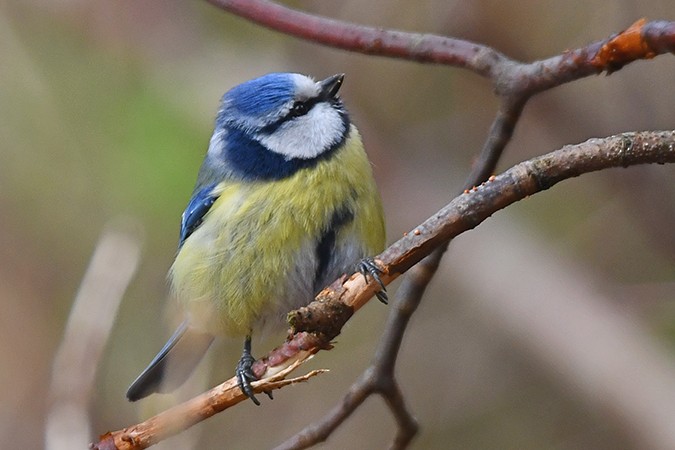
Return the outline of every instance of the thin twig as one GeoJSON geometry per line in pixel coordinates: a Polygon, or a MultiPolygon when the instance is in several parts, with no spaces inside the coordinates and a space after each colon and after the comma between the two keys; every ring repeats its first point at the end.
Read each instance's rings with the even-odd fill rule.
{"type": "MultiPolygon", "coordinates": [[[[122,450],[143,449],[151,446],[188,428],[197,423],[248,399],[238,386],[236,378],[232,378],[200,395],[160,413],[140,423],[115,432],[107,433],[101,436],[99,443],[90,445],[90,449],[107,450],[117,449],[122,450]]],[[[298,367],[310,359],[312,355],[305,355],[287,366],[276,371],[271,375],[252,384],[256,393],[278,389],[301,382],[305,382],[310,378],[326,372],[326,369],[314,370],[305,375],[288,380],[284,378],[298,367]]]]}
{"type": "Polygon", "coordinates": [[[515,100],[510,98],[502,102],[491,127],[478,159],[474,162],[472,171],[465,182],[464,190],[469,189],[487,180],[489,176],[495,172],[497,164],[506,146],[511,139],[516,125],[525,105],[527,98],[522,96],[516,96],[515,100]]]}

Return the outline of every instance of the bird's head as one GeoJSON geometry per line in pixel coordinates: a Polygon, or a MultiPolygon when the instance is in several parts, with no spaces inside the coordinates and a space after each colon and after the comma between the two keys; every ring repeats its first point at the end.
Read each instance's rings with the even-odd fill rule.
{"type": "MultiPolygon", "coordinates": [[[[243,83],[231,89],[223,96],[216,122],[215,138],[220,131],[231,146],[239,146],[239,149],[229,149],[239,153],[244,153],[251,150],[249,145],[244,145],[244,141],[250,141],[261,146],[286,160],[311,160],[333,149],[344,141],[349,129],[349,119],[337,94],[342,84],[344,75],[338,74],[318,82],[304,75],[292,73],[273,73],[243,83]]],[[[245,154],[239,154],[235,158],[243,158],[245,154]]]]}

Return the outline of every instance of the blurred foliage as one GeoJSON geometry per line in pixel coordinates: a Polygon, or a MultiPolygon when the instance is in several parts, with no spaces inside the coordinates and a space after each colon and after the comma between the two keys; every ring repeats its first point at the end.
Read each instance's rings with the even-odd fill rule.
{"type": "MultiPolygon", "coordinates": [[[[71,0],[50,3],[0,1],[0,313],[0,382],[9,388],[0,393],[0,442],[14,448],[40,448],[46,403],[33,399],[45,397],[53,352],[58,345],[71,303],[100,231],[121,215],[136,222],[145,235],[143,265],[125,298],[101,368],[91,414],[93,431],[102,432],[130,424],[167,403],[162,399],[131,406],[123,397],[127,385],[159,347],[167,333],[165,274],[175,251],[179,221],[209,139],[219,96],[232,85],[269,71],[297,71],[319,76],[347,72],[343,97],[363,135],[383,194],[391,242],[446,203],[458,190],[493,118],[496,102],[486,81],[460,70],[355,55],[282,36],[230,16],[200,1],[94,2],[71,0]],[[21,406],[21,419],[13,414],[21,406]]],[[[399,369],[403,387],[422,425],[416,448],[620,448],[616,432],[598,414],[553,382],[534,362],[481,325],[474,312],[448,299],[463,295],[440,276],[411,326],[399,369]],[[444,377],[449,392],[429,392],[426,377],[444,377]]],[[[660,233],[672,233],[672,225],[654,210],[674,210],[673,168],[659,167],[612,171],[571,181],[513,207],[513,216],[549,240],[552,253],[563,250],[617,286],[616,297],[661,336],[675,343],[675,305],[671,302],[675,249],[663,244],[660,233]],[[660,192],[647,202],[634,196],[634,192],[660,192]]],[[[486,43],[511,56],[523,59],[540,58],[601,39],[643,16],[673,20],[671,1],[627,1],[608,6],[605,2],[402,1],[292,2],[295,6],[329,16],[378,26],[452,35],[486,43]]],[[[569,143],[628,130],[671,128],[675,118],[670,90],[675,69],[674,58],[667,56],[629,66],[612,76],[587,79],[542,95],[529,104],[501,168],[569,143]]],[[[332,373],[304,386],[285,390],[261,408],[245,405],[215,418],[159,448],[222,448],[268,448],[330,408],[369,360],[387,310],[370,304],[339,337],[339,346],[311,364],[333,368],[332,373]]],[[[372,400],[327,443],[327,448],[380,448],[387,444],[394,423],[377,399],[372,400]]],[[[241,344],[237,341],[213,352],[211,384],[229,376],[241,344]]],[[[255,345],[258,353],[277,342],[278,335],[255,345]]],[[[204,387],[192,385],[183,396],[204,387]]],[[[205,383],[203,373],[193,384],[205,383]]]]}

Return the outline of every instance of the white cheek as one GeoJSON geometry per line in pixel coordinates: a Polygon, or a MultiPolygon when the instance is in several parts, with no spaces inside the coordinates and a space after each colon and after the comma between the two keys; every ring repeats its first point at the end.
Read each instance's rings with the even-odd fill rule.
{"type": "Polygon", "coordinates": [[[272,134],[265,136],[260,136],[259,141],[270,150],[283,155],[288,159],[294,158],[309,159],[318,156],[340,140],[345,131],[343,121],[339,113],[327,103],[319,103],[307,114],[287,122],[272,134]]]}

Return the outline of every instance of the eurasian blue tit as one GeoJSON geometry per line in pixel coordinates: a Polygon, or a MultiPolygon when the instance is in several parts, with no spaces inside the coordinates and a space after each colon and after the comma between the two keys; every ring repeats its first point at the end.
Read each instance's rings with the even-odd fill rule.
{"type": "Polygon", "coordinates": [[[178,251],[169,274],[173,293],[184,309],[186,319],[153,360],[128,389],[127,398],[133,402],[154,393],[171,391],[181,385],[193,370],[216,336],[239,336],[245,339],[244,350],[235,373],[242,391],[258,405],[249,382],[256,379],[252,372],[251,333],[264,325],[283,326],[287,312],[310,303],[320,290],[343,274],[358,269],[378,276],[370,256],[382,252],[386,240],[381,201],[360,136],[338,96],[345,75],[339,74],[317,82],[304,75],[291,73],[272,73],[234,87],[223,96],[215,122],[215,128],[191,198],[182,216],[178,251]]]}

